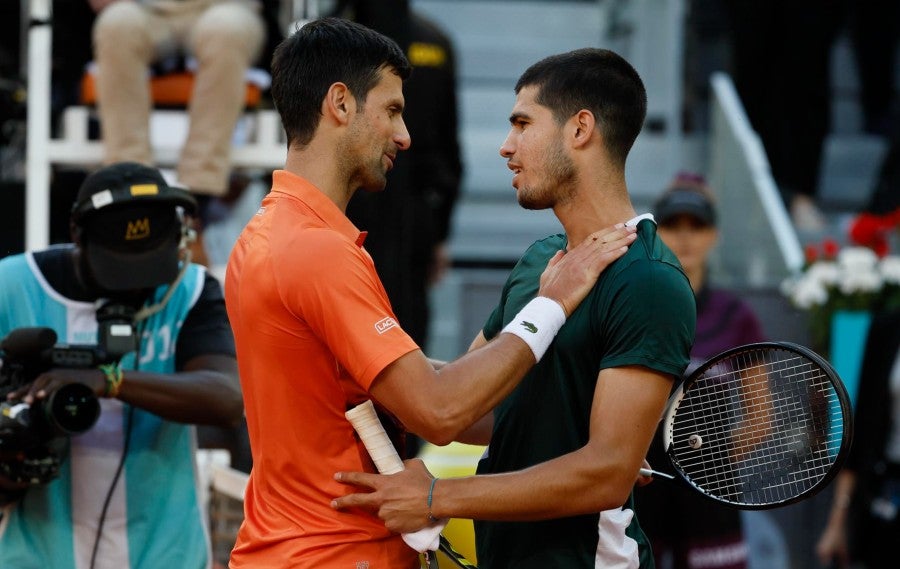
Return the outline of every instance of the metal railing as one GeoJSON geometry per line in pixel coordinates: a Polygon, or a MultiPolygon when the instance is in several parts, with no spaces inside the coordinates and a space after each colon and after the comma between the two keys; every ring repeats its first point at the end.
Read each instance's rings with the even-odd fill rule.
{"type": "Polygon", "coordinates": [[[769,164],[758,135],[753,131],[730,77],[723,73],[715,73],[711,79],[713,96],[712,103],[712,124],[709,142],[709,181],[716,194],[720,216],[720,242],[714,254],[711,271],[715,281],[724,285],[746,287],[777,287],[784,279],[802,268],[804,260],[802,248],[770,170],[769,164]]]}

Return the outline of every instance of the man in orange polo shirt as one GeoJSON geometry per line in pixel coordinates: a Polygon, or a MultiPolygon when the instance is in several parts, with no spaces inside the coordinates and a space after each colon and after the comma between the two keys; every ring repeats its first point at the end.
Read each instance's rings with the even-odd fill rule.
{"type": "Polygon", "coordinates": [[[542,354],[563,322],[594,284],[601,270],[623,254],[634,238],[634,229],[617,227],[591,235],[582,244],[558,253],[542,276],[538,296],[522,309],[513,325],[484,346],[447,365],[429,361],[398,324],[363,242],[365,237],[345,216],[346,205],[356,190],[381,191],[398,152],[408,148],[411,141],[403,120],[402,80],[409,74],[409,63],[394,41],[350,21],[329,18],[308,23],[279,46],[274,58],[272,94],[289,140],[285,169],[274,173],[273,188],[241,235],[230,257],[226,279],[226,304],[234,332],[254,465],[245,499],[245,516],[231,560],[231,569],[279,567],[398,569],[417,567],[417,554],[373,515],[362,512],[338,512],[330,507],[332,497],[346,492],[333,473],[350,470],[376,471],[372,462],[343,413],[369,398],[407,429],[436,444],[447,444],[501,401],[542,354]]]}

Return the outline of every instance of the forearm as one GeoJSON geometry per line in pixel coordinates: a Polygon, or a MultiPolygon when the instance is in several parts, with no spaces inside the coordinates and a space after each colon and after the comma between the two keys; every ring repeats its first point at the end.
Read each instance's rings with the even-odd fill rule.
{"type": "Polygon", "coordinates": [[[196,369],[172,374],[160,374],[149,372],[124,370],[124,378],[118,396],[119,400],[148,411],[168,420],[182,423],[227,426],[235,425],[240,421],[243,413],[243,404],[237,375],[224,370],[196,369]]]}
{"type": "Polygon", "coordinates": [[[550,519],[597,512],[621,506],[626,500],[632,488],[639,464],[632,471],[630,467],[593,459],[586,448],[521,471],[492,475],[441,480],[435,485],[432,507],[432,514],[437,518],[453,517],[501,521],[520,521],[550,519]]]}
{"type": "Polygon", "coordinates": [[[845,469],[840,472],[837,477],[835,483],[831,509],[829,515],[828,525],[832,525],[836,524],[842,526],[845,524],[847,517],[849,507],[855,490],[856,482],[856,476],[855,472],[845,469]]]}
{"type": "Polygon", "coordinates": [[[524,375],[535,363],[534,355],[524,341],[511,334],[502,334],[482,349],[470,352],[435,371],[429,364],[427,377],[414,376],[401,383],[393,381],[376,381],[371,390],[375,398],[391,408],[390,401],[405,400],[402,410],[395,412],[408,429],[434,444],[443,445],[456,440],[460,434],[489,412],[512,391],[524,375]]]}
{"type": "Polygon", "coordinates": [[[439,511],[434,515],[512,521],[562,517],[600,511],[621,506],[628,498],[648,448],[671,386],[670,376],[638,366],[604,369],[598,376],[592,407],[590,435],[587,444],[577,450],[521,471],[490,476],[447,481],[446,490],[450,512],[439,511]]]}
{"type": "MultiPolygon", "coordinates": [[[[458,435],[455,440],[465,444],[480,445],[484,446],[489,444],[492,435],[493,427],[493,412],[492,410],[458,435]]],[[[488,341],[485,338],[481,331],[468,347],[468,352],[474,351],[486,345],[488,341]]],[[[446,362],[435,362],[435,369],[440,369],[446,362]]]]}
{"type": "Polygon", "coordinates": [[[847,524],[848,510],[856,484],[856,474],[852,471],[845,470],[839,473],[834,485],[834,495],[828,521],[817,542],[815,548],[816,554],[823,565],[839,567],[846,567],[849,561],[848,552],[847,524]]]}
{"type": "Polygon", "coordinates": [[[490,411],[511,392],[524,375],[543,355],[566,319],[566,313],[559,303],[549,298],[540,296],[527,303],[493,341],[447,364],[437,371],[438,381],[428,391],[429,398],[438,400],[431,407],[431,420],[423,426],[432,428],[421,436],[439,444],[457,439],[462,432],[490,411]]]}

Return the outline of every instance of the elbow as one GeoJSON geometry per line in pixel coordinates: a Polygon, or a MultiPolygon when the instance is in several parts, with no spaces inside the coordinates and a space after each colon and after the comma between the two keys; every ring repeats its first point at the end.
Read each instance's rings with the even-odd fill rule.
{"type": "Polygon", "coordinates": [[[229,385],[227,389],[223,389],[218,398],[216,409],[216,426],[231,428],[239,427],[242,423],[244,419],[244,408],[242,395],[239,386],[229,385]]]}
{"type": "Polygon", "coordinates": [[[473,421],[457,411],[451,406],[433,405],[429,412],[421,415],[418,419],[418,426],[411,430],[430,443],[439,446],[445,446],[457,440],[473,421]]]}
{"type": "Polygon", "coordinates": [[[578,475],[576,487],[583,490],[572,494],[583,494],[582,503],[578,508],[583,508],[582,513],[598,512],[622,507],[627,503],[636,483],[638,466],[632,469],[630,464],[603,461],[600,456],[594,455],[583,470],[578,475]]]}
{"type": "Polygon", "coordinates": [[[434,431],[433,433],[429,433],[425,435],[419,435],[428,442],[434,445],[443,447],[455,441],[457,437],[438,431],[434,431]]]}
{"type": "Polygon", "coordinates": [[[244,419],[244,406],[241,398],[236,398],[238,399],[226,406],[223,415],[224,426],[231,428],[236,428],[240,426],[244,419]]]}
{"type": "Polygon", "coordinates": [[[620,508],[627,503],[635,487],[637,481],[640,464],[634,466],[630,463],[615,464],[613,468],[607,471],[604,476],[610,483],[603,485],[602,502],[602,509],[620,508]]]}
{"type": "Polygon", "coordinates": [[[432,424],[428,424],[414,430],[416,434],[431,444],[438,446],[445,446],[455,441],[462,430],[456,430],[446,426],[432,424]]]}
{"type": "Polygon", "coordinates": [[[623,488],[616,484],[615,486],[611,485],[602,485],[604,488],[597,488],[592,496],[587,496],[575,506],[575,510],[580,514],[594,513],[614,509],[620,508],[627,503],[630,494],[633,486],[628,486],[623,488]]]}
{"type": "Polygon", "coordinates": [[[611,490],[605,501],[601,504],[600,511],[623,507],[627,502],[634,487],[633,482],[622,486],[622,488],[615,488],[611,490]]]}
{"type": "Polygon", "coordinates": [[[225,402],[221,401],[215,407],[212,414],[207,416],[206,420],[200,420],[197,424],[207,424],[217,427],[231,429],[236,428],[241,426],[244,418],[244,410],[242,402],[239,400],[236,404],[232,401],[225,402]]]}

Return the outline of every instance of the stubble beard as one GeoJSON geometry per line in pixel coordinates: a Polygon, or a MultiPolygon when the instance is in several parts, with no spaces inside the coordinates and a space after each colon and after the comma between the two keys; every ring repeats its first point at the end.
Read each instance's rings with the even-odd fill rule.
{"type": "Polygon", "coordinates": [[[339,164],[342,171],[346,172],[347,178],[355,189],[361,189],[368,192],[379,192],[385,190],[387,179],[382,162],[384,153],[383,149],[371,147],[367,149],[366,155],[360,154],[358,150],[353,147],[353,143],[361,136],[363,129],[354,126],[336,150],[339,157],[339,164]],[[377,157],[368,158],[377,152],[377,157]]]}
{"type": "Polygon", "coordinates": [[[521,188],[517,194],[517,198],[521,207],[530,210],[539,210],[550,209],[570,201],[574,195],[577,178],[577,172],[573,161],[565,154],[561,142],[557,141],[549,151],[544,163],[546,174],[543,181],[538,182],[539,185],[521,188]]]}
{"type": "Polygon", "coordinates": [[[368,164],[361,164],[354,177],[359,181],[358,187],[368,192],[378,192],[383,191],[386,187],[387,180],[386,173],[382,169],[381,160],[379,159],[368,164]]]}

